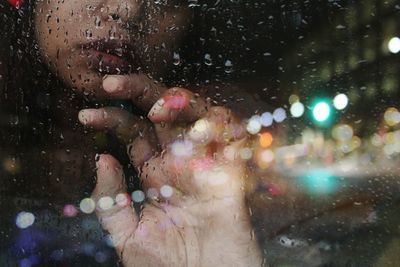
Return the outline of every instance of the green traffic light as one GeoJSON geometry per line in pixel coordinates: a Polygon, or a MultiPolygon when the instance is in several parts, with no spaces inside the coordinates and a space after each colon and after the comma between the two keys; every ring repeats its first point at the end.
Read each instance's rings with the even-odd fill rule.
{"type": "Polygon", "coordinates": [[[312,109],[312,113],[313,117],[317,122],[322,123],[327,122],[331,115],[331,106],[325,101],[318,101],[314,106],[312,109]]]}

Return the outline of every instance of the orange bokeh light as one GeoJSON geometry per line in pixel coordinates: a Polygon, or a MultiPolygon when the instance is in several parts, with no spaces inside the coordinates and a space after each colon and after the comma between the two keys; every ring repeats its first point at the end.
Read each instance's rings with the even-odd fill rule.
{"type": "Polygon", "coordinates": [[[273,137],[269,132],[265,132],[261,134],[260,133],[259,142],[260,146],[264,148],[266,148],[270,146],[271,146],[271,145],[273,141],[273,137]]]}

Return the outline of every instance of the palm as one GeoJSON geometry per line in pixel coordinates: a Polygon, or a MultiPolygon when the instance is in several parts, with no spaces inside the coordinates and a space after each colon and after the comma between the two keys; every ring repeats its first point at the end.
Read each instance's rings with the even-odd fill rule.
{"type": "MultiPolygon", "coordinates": [[[[195,144],[189,154],[178,155],[170,148],[160,155],[152,158],[144,164],[141,174],[141,180],[145,192],[161,192],[156,195],[148,193],[148,200],[144,205],[139,218],[130,205],[117,205],[109,210],[99,210],[98,214],[105,229],[111,233],[121,259],[126,266],[256,266],[259,258],[256,241],[252,240],[250,223],[244,201],[243,182],[245,175],[245,162],[236,156],[232,157],[224,153],[228,147],[232,151],[236,151],[243,145],[244,141],[240,140],[221,146],[210,153],[209,145],[195,144]],[[162,191],[163,186],[169,189],[168,197],[162,191]]],[[[98,163],[98,181],[110,180],[114,181],[111,187],[98,186],[93,195],[98,199],[108,194],[116,195],[125,191],[125,187],[121,169],[115,159],[110,156],[102,156],[98,163]]]]}
{"type": "MultiPolygon", "coordinates": [[[[125,112],[114,108],[105,108],[97,110],[85,110],[80,113],[80,122],[101,129],[111,129],[121,138],[128,141],[134,149],[128,149],[131,162],[139,169],[142,187],[147,197],[139,216],[135,211],[129,201],[117,201],[117,205],[99,205],[115,198],[121,200],[126,192],[126,187],[121,166],[111,155],[101,155],[97,163],[97,171],[98,181],[92,197],[98,202],[97,214],[104,229],[109,231],[122,262],[127,266],[261,266],[261,258],[256,242],[252,237],[252,231],[245,202],[243,181],[246,175],[245,163],[237,154],[245,143],[245,133],[243,125],[228,110],[221,107],[209,108],[205,101],[189,91],[181,88],[173,88],[164,92],[164,97],[155,103],[150,110],[148,116],[153,125],[134,118],[125,112]],[[197,127],[197,123],[191,128],[184,131],[175,125],[175,120],[190,122],[200,119],[204,122],[197,127]],[[163,153],[157,154],[156,149],[160,146],[164,148],[163,153]],[[165,186],[169,188],[170,194],[162,194],[165,186]]],[[[145,101],[135,103],[149,111],[148,103],[153,103],[152,96],[158,96],[158,89],[144,97],[145,101]]],[[[135,100],[131,92],[140,93],[124,87],[125,92],[135,100]]]]}

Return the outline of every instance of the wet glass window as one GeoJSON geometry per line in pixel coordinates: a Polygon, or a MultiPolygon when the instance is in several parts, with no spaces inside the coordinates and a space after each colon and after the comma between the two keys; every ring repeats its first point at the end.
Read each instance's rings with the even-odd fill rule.
{"type": "Polygon", "coordinates": [[[400,4],[392,0],[279,1],[275,0],[153,0],[1,0],[0,8],[0,266],[181,266],[360,267],[390,267],[399,265],[400,131],[399,77],[400,65],[400,4]]]}

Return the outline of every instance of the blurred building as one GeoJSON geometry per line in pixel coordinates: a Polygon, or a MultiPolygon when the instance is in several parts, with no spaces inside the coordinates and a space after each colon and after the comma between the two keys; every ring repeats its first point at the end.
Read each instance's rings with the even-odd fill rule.
{"type": "MultiPolygon", "coordinates": [[[[376,130],[380,123],[384,111],[390,106],[398,106],[400,78],[398,74],[400,69],[400,38],[400,23],[399,19],[400,5],[396,0],[365,0],[363,1],[328,1],[336,3],[336,8],[328,10],[321,10],[326,16],[321,18],[308,27],[306,31],[297,35],[279,64],[281,86],[284,90],[286,99],[292,94],[296,94],[305,105],[311,105],[314,97],[325,97],[331,100],[337,93],[345,93],[349,99],[349,107],[339,115],[338,121],[355,124],[362,133],[370,133],[376,130]]],[[[313,10],[317,17],[319,12],[317,8],[313,10]]]]}

